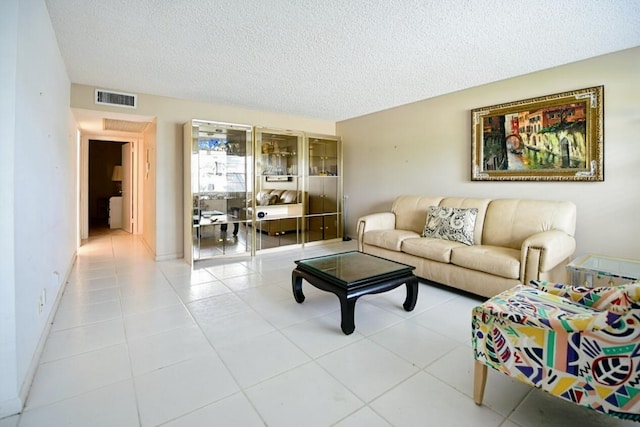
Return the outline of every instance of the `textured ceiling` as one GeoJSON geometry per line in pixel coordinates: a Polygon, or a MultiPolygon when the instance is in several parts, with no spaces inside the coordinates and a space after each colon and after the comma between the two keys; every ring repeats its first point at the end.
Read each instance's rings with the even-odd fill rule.
{"type": "Polygon", "coordinates": [[[510,0],[403,0],[391,1],[347,0],[45,0],[71,82],[115,90],[168,96],[338,121],[419,100],[640,45],[640,0],[544,0],[515,2],[510,0]]]}

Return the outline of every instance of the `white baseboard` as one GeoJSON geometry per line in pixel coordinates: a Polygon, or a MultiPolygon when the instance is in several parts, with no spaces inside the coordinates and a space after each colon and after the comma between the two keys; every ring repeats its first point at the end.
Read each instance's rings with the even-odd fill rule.
{"type": "Polygon", "coordinates": [[[152,256],[153,257],[155,261],[164,261],[176,259],[185,258],[184,257],[183,253],[179,253],[163,255],[157,255],[148,243],[144,237],[145,236],[141,236],[141,240],[143,244],[152,256]]]}
{"type": "MultiPolygon", "coordinates": [[[[50,330],[62,296],[65,289],[77,257],[77,251],[74,251],[72,258],[65,275],[54,302],[48,316],[43,330],[26,373],[25,377],[20,389],[19,396],[16,400],[20,401],[20,407],[16,413],[21,412],[24,404],[26,401],[42,355],[45,343],[46,343],[50,330]]],[[[10,415],[14,414],[6,414],[10,415]]]]}
{"type": "Polygon", "coordinates": [[[182,253],[178,253],[176,254],[170,254],[159,256],[155,256],[155,261],[165,261],[169,260],[185,258],[184,257],[182,253]]]}
{"type": "Polygon", "coordinates": [[[10,416],[15,415],[21,412],[25,401],[17,397],[12,399],[0,402],[0,419],[10,416]]]}

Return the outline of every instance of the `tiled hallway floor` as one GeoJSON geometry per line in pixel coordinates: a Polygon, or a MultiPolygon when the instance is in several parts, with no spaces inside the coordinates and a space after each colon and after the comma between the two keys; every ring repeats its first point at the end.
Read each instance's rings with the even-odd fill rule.
{"type": "Polygon", "coordinates": [[[404,286],[388,293],[362,297],[356,305],[356,331],[348,337],[341,332],[338,298],[303,284],[306,301],[298,305],[292,297],[290,279],[295,259],[355,249],[355,242],[343,242],[266,254],[253,258],[211,262],[193,271],[181,260],[155,262],[137,237],[119,233],[97,235],[81,247],[46,343],[23,414],[0,420],[0,426],[260,426],[508,426],[606,426],[633,425],[566,403],[490,371],[483,407],[476,406],[471,399],[473,359],[470,344],[470,311],[481,300],[421,283],[415,311],[403,311],[404,286]]]}

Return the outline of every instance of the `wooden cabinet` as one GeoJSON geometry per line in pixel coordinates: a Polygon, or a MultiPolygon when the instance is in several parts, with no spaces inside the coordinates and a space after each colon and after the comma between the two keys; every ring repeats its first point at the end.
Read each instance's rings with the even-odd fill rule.
{"type": "Polygon", "coordinates": [[[312,215],[332,213],[337,213],[340,205],[338,200],[339,186],[339,181],[337,176],[326,177],[314,176],[310,176],[308,180],[308,209],[307,214],[312,215]]]}
{"type": "Polygon", "coordinates": [[[340,227],[338,221],[339,215],[323,215],[321,216],[309,216],[306,218],[307,232],[307,241],[309,242],[333,239],[340,237],[339,234],[340,227]]]}
{"type": "Polygon", "coordinates": [[[286,245],[301,244],[302,230],[302,216],[275,219],[269,220],[260,220],[255,222],[257,232],[256,239],[256,249],[261,250],[284,246],[286,245]]]}

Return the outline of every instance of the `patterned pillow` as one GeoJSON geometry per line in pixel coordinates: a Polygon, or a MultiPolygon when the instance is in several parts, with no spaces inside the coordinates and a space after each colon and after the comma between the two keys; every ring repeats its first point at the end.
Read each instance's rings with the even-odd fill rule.
{"type": "Polygon", "coordinates": [[[469,245],[473,245],[475,224],[478,212],[478,208],[457,208],[430,206],[427,210],[427,220],[423,232],[423,237],[428,237],[460,242],[469,245]]]}

